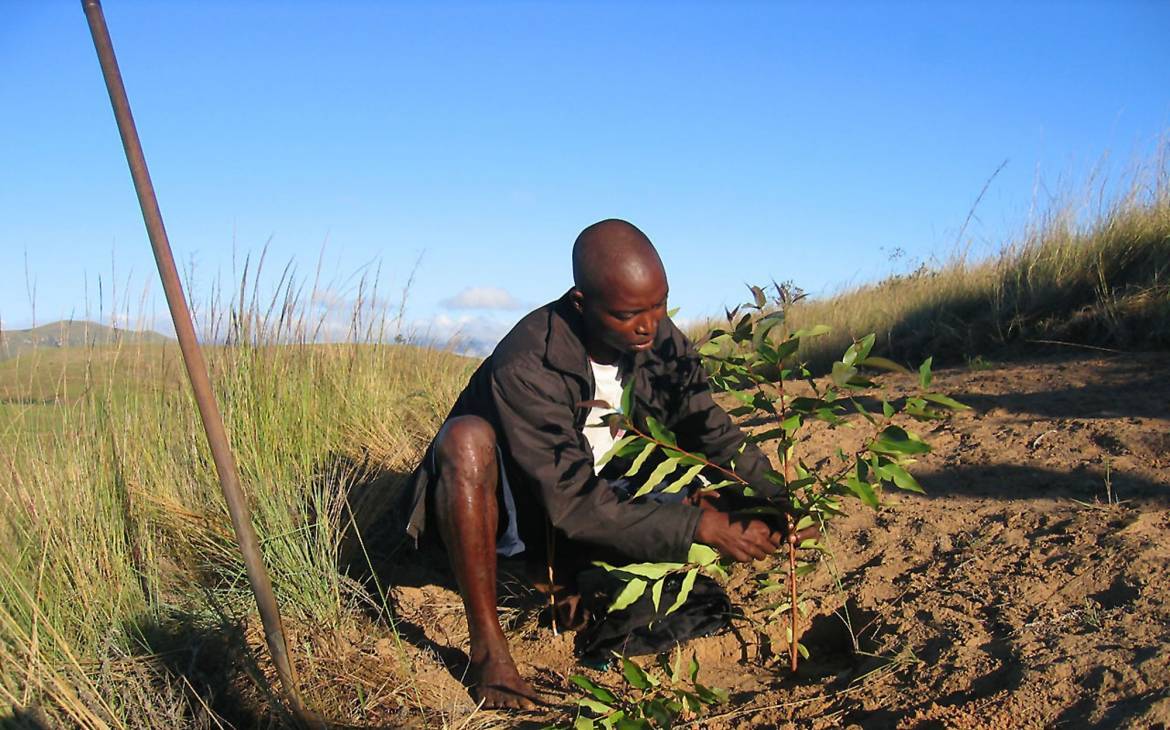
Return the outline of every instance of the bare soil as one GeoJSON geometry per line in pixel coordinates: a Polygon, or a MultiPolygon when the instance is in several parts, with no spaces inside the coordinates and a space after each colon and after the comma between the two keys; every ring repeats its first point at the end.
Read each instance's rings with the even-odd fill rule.
{"type": "MultiPolygon", "coordinates": [[[[702,728],[822,728],[1149,728],[1170,726],[1170,387],[1170,355],[1152,354],[1035,360],[985,369],[958,368],[935,373],[936,388],[973,407],[947,421],[913,426],[935,448],[915,468],[927,494],[887,493],[879,512],[854,503],[850,516],[836,521],[830,544],[836,560],[803,580],[811,614],[801,632],[811,654],[795,677],[788,672],[784,620],[766,626],[739,620],[734,631],[688,643],[701,665],[700,681],[729,690],[732,700],[693,725],[702,728]]],[[[429,566],[401,565],[391,594],[403,641],[367,636],[357,643],[372,646],[383,662],[409,661],[419,702],[436,709],[451,726],[570,725],[576,692],[566,677],[578,672],[612,688],[623,686],[618,673],[587,670],[574,661],[572,635],[556,635],[540,622],[540,599],[517,578],[502,578],[503,619],[523,673],[559,708],[529,715],[476,711],[458,675],[466,665],[467,634],[459,595],[429,566]]],[[[854,432],[814,427],[799,448],[806,463],[829,458],[839,445],[847,450],[862,437],[854,432]]],[[[749,617],[765,618],[767,599],[749,595],[760,566],[736,566],[727,589],[749,617]]],[[[893,396],[914,389],[910,376],[882,377],[893,396]]]]}

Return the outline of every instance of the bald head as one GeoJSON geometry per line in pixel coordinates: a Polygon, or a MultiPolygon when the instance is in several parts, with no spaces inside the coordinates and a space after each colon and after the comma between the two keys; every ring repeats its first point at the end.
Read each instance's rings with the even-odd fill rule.
{"type": "Polygon", "coordinates": [[[645,234],[629,222],[618,219],[606,219],[584,229],[575,240],[572,255],[574,286],[586,295],[592,295],[631,283],[638,283],[665,276],[663,265],[653,245],[645,234]]]}
{"type": "Polygon", "coordinates": [[[652,346],[660,321],[665,317],[668,285],[662,262],[650,241],[638,228],[623,220],[608,219],[589,226],[578,237],[574,245],[572,257],[574,281],[572,300],[583,318],[586,347],[592,360],[601,363],[613,363],[621,354],[646,350],[652,346]]]}

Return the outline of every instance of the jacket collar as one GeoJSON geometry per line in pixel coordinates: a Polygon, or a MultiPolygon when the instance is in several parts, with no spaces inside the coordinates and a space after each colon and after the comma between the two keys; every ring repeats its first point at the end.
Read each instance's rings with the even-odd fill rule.
{"type": "Polygon", "coordinates": [[[584,343],[584,329],[582,317],[573,305],[570,295],[571,289],[556,301],[552,303],[549,316],[549,324],[546,342],[545,362],[557,370],[583,378],[587,378],[590,371],[588,356],[584,343]]]}

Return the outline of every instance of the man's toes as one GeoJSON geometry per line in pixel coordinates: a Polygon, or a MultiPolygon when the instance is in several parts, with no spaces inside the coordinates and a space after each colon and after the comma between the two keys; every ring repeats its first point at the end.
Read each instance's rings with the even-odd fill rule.
{"type": "Polygon", "coordinates": [[[480,694],[485,708],[531,710],[537,709],[533,699],[513,689],[502,687],[489,687],[482,690],[480,694]]]}

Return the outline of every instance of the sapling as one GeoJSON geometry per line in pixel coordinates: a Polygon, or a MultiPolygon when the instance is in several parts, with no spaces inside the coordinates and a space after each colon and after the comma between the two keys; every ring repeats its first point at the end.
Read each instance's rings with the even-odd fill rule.
{"type": "Polygon", "coordinates": [[[573,730],[592,730],[596,728],[630,730],[669,729],[678,719],[698,717],[709,707],[728,701],[726,690],[706,686],[698,681],[699,663],[693,656],[684,667],[682,652],[676,650],[673,657],[661,653],[657,658],[657,669],[646,670],[628,658],[620,657],[625,689],[620,691],[602,687],[583,675],[570,675],[569,680],[586,694],[576,701],[580,710],[573,724],[573,730]]]}
{"type": "MultiPolygon", "coordinates": [[[[735,417],[752,416],[770,425],[747,438],[758,445],[774,442],[779,468],[767,470],[766,479],[783,489],[793,503],[791,511],[765,502],[749,512],[785,520],[788,536],[815,524],[826,534],[831,518],[845,513],[842,498],[853,497],[872,508],[879,508],[883,488],[892,487],[921,494],[922,488],[906,467],[931,448],[919,435],[893,422],[901,415],[917,421],[935,420],[968,406],[931,389],[931,358],[920,365],[917,394],[901,399],[886,399],[879,386],[864,374],[865,370],[909,372],[901,364],[871,354],[876,338],[872,333],[853,342],[831,368],[827,383],[821,384],[797,357],[804,343],[831,331],[822,325],[790,332],[785,322],[788,309],[804,295],[790,285],[773,284],[775,295],[770,299],[760,287],[750,287],[754,299],[727,312],[727,327],[714,329],[698,347],[713,389],[727,393],[739,404],[728,412],[735,417]],[[831,465],[809,465],[797,456],[796,447],[801,429],[814,420],[833,428],[869,428],[869,434],[861,447],[848,454],[839,448],[831,465]],[[867,394],[880,400],[880,410],[867,408],[860,397],[867,394]],[[791,386],[798,380],[807,384],[809,395],[793,395],[791,386]]],[[[632,383],[625,390],[621,407],[605,419],[612,429],[626,432],[597,464],[598,469],[615,457],[633,458],[625,476],[636,475],[656,451],[662,459],[632,498],[637,499],[657,489],[670,494],[688,488],[701,473],[718,477],[701,488],[706,493],[733,486],[748,496],[759,496],[732,467],[713,463],[702,453],[683,449],[670,429],[651,416],[633,410],[632,383]]],[[[649,590],[656,611],[666,577],[685,570],[682,588],[666,614],[684,604],[699,570],[726,578],[725,568],[712,548],[694,544],[686,563],[640,563],[618,566],[598,563],[626,581],[609,610],[626,608],[649,590]]],[[[791,538],[787,544],[786,576],[770,571],[760,582],[760,593],[770,593],[787,586],[787,600],[770,607],[769,620],[787,611],[790,669],[798,670],[798,654],[807,656],[807,649],[799,642],[799,616],[803,609],[797,581],[816,566],[797,559],[797,547],[826,552],[821,540],[807,540],[799,546],[791,538]]]]}

